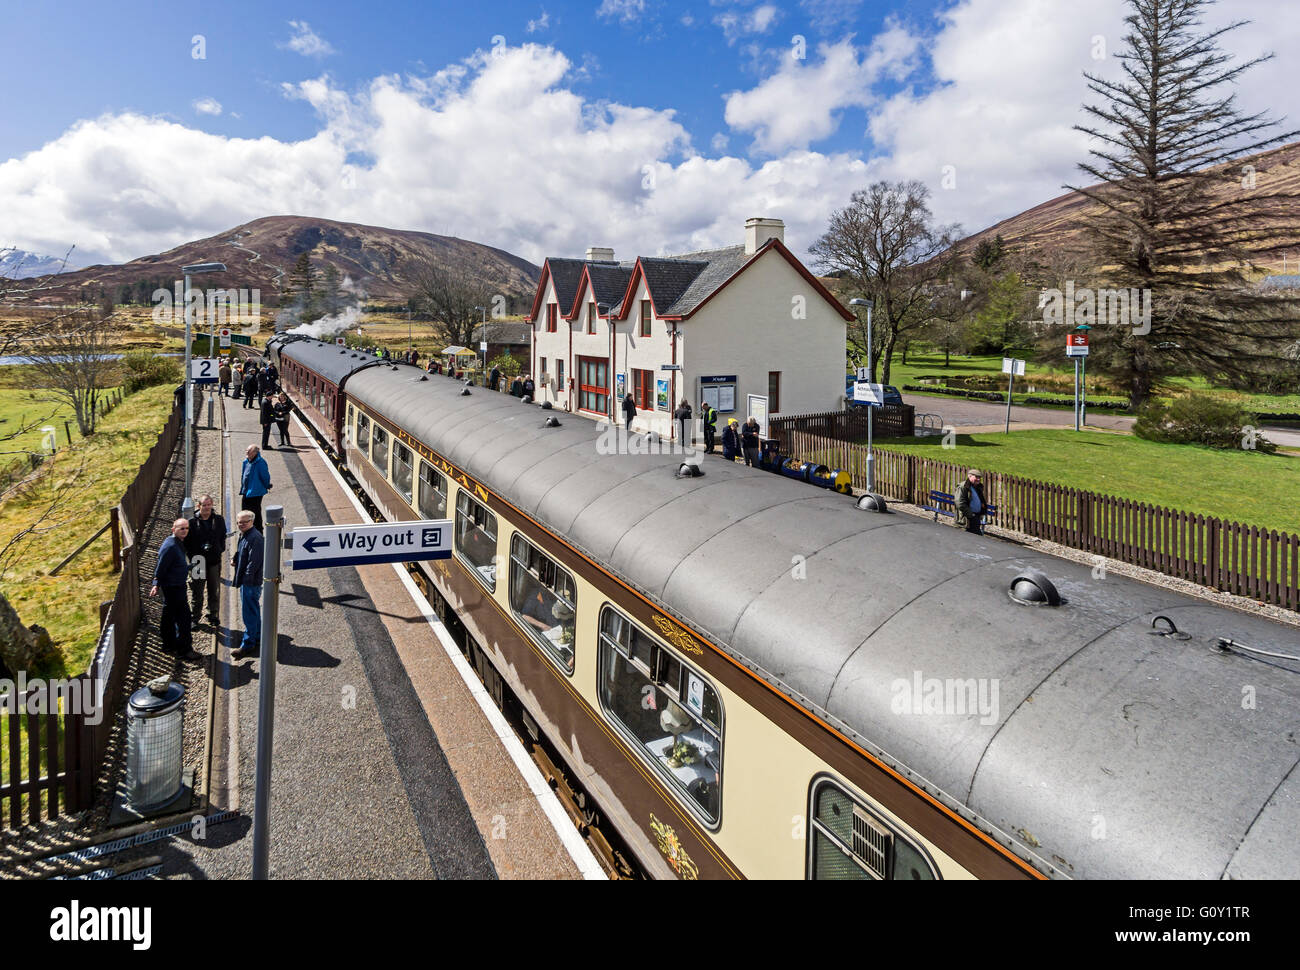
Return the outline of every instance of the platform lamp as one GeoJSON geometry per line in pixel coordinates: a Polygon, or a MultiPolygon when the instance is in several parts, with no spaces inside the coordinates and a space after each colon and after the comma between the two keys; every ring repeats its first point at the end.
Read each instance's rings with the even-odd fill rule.
{"type": "MultiPolygon", "coordinates": [[[[873,304],[871,300],[859,298],[850,299],[850,307],[866,307],[867,317],[867,363],[869,379],[874,377],[872,351],[872,316],[873,304]]],[[[873,440],[873,428],[874,406],[868,406],[868,437],[866,463],[867,469],[867,492],[875,492],[873,440]]]]}
{"type": "MultiPolygon", "coordinates": [[[[193,512],[191,449],[193,403],[192,398],[192,382],[190,373],[192,321],[190,296],[190,276],[208,273],[226,272],[226,265],[220,262],[206,262],[182,266],[184,281],[183,297],[185,320],[185,418],[183,423],[185,430],[185,487],[182,511],[182,515],[188,519],[193,512]]],[[[210,345],[209,350],[210,356],[213,350],[210,345]]]]}

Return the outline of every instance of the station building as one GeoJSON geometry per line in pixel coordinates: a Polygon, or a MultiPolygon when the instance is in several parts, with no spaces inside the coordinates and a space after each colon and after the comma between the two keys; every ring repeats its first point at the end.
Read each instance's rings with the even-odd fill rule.
{"type": "Polygon", "coordinates": [[[623,422],[622,397],[631,392],[639,410],[632,429],[677,437],[672,414],[684,398],[697,418],[704,399],[719,411],[719,437],[729,417],[743,421],[752,413],[766,430],[766,416],[839,410],[843,405],[847,322],[854,318],[784,244],[784,223],[779,219],[751,218],[744,225],[744,245],[667,257],[639,257],[631,261],[616,261],[612,249],[589,248],[584,259],[546,258],[528,321],[532,328],[531,371],[537,386],[537,400],[600,421],[623,422]]]}

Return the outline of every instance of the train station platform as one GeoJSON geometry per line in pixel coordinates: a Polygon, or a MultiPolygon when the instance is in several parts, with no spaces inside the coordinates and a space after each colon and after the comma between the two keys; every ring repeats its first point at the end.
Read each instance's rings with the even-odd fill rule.
{"type": "MultiPolygon", "coordinates": [[[[401,568],[386,565],[293,571],[285,550],[279,600],[278,657],[269,821],[269,871],[271,878],[603,878],[603,871],[533,764],[414,585],[401,568]]],[[[237,879],[250,877],[261,657],[231,658],[241,627],[229,560],[238,537],[232,534],[224,566],[221,632],[209,668],[214,681],[206,814],[216,820],[202,840],[177,837],[160,850],[163,878],[237,879]]],[[[294,527],[367,522],[363,509],[300,423],[292,421],[290,448],[279,448],[277,432],[265,453],[274,487],[263,504],[284,506],[286,536],[294,527]]],[[[216,502],[235,532],[240,468],[247,445],[261,443],[258,412],[226,397],[224,428],[199,432],[219,437],[224,494],[216,502]]]]}

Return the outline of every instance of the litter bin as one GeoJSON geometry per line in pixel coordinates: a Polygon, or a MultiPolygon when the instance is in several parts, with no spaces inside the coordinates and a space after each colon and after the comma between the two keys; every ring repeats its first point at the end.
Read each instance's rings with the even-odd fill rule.
{"type": "Polygon", "coordinates": [[[183,758],[183,719],[185,687],[165,678],[160,678],[132,694],[127,705],[128,727],[127,802],[134,810],[146,810],[164,805],[181,793],[183,758]]]}
{"type": "Polygon", "coordinates": [[[775,472],[780,472],[780,444],[778,439],[772,438],[766,438],[760,440],[760,457],[759,466],[764,469],[775,472]]]}

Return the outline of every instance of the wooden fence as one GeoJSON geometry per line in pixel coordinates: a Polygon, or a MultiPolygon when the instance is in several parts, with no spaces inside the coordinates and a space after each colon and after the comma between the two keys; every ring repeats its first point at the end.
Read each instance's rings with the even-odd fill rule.
{"type": "Polygon", "coordinates": [[[0,826],[20,827],[26,821],[32,824],[91,807],[94,797],[94,780],[106,754],[125,671],[135,643],[141,615],[139,536],[151,513],[179,438],[183,417],[183,400],[178,400],[160,436],[121,499],[120,576],[114,598],[102,614],[101,635],[88,671],[71,681],[63,681],[59,688],[45,682],[33,686],[0,704],[4,743],[0,748],[0,776],[0,826]]]}
{"type": "Polygon", "coordinates": [[[799,431],[847,442],[866,442],[868,433],[868,411],[874,411],[873,433],[876,438],[899,437],[912,437],[915,432],[915,409],[909,405],[894,405],[871,409],[863,407],[827,412],[770,418],[769,431],[771,437],[779,439],[782,434],[799,431]]]}
{"type": "MultiPolygon", "coordinates": [[[[987,501],[999,507],[996,525],[1273,605],[1300,612],[1300,536],[986,470],[984,480],[987,501]]],[[[927,504],[931,489],[954,494],[965,478],[966,466],[883,449],[875,449],[875,490],[887,497],[917,505],[927,504]]],[[[854,487],[866,489],[866,447],[797,429],[777,433],[782,452],[850,472],[854,487]]]]}

